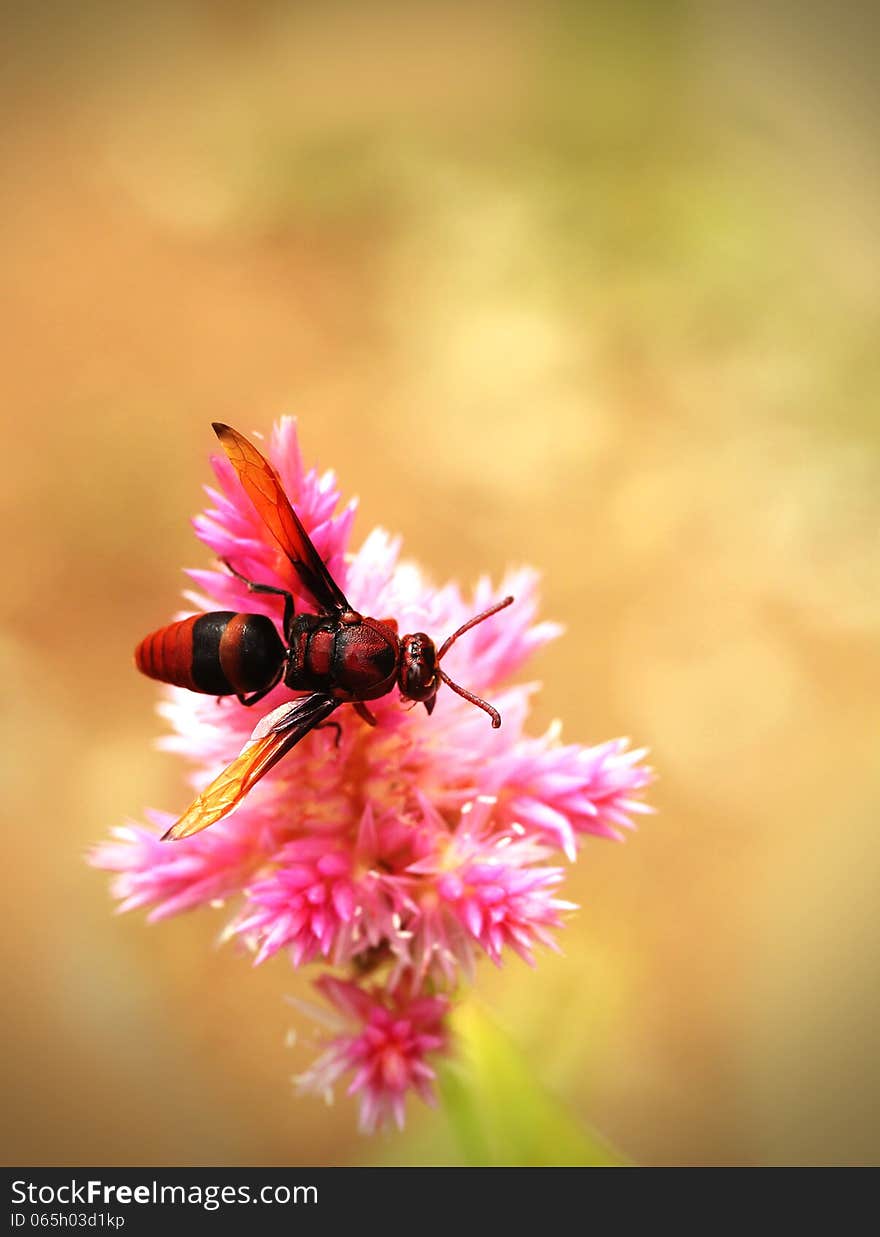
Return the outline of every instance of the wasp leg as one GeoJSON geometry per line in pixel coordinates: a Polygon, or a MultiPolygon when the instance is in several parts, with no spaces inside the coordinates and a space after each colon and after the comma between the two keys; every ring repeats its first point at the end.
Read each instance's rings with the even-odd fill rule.
{"type": "Polygon", "coordinates": [[[315,726],[316,730],[327,728],[335,728],[337,733],[334,743],[334,746],[338,749],[341,739],[342,728],[339,722],[335,721],[327,721],[315,726]]]}
{"type": "MultiPolygon", "coordinates": [[[[295,605],[293,597],[289,591],[272,586],[251,581],[233,568],[229,561],[224,559],[223,562],[232,575],[247,585],[249,592],[278,595],[284,598],[284,605],[283,626],[286,639],[290,642],[291,628],[295,611],[295,605]]],[[[256,702],[252,699],[250,703],[256,702]]]]}
{"type": "Polygon", "coordinates": [[[249,707],[257,703],[270,693],[281,680],[282,674],[280,673],[265,687],[247,697],[241,694],[236,693],[236,697],[242,706],[249,707]]]}
{"type": "Polygon", "coordinates": [[[352,705],[360,717],[371,726],[377,726],[377,721],[373,715],[362,701],[352,701],[352,705]]]}

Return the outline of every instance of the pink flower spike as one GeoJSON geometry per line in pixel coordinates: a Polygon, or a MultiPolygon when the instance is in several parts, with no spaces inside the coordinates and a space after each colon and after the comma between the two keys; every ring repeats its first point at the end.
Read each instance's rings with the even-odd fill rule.
{"type": "Polygon", "coordinates": [[[412,996],[404,984],[393,994],[379,987],[365,988],[324,975],[315,985],[349,1023],[344,1033],[334,1036],[313,1066],[296,1080],[299,1091],[328,1095],[344,1074],[352,1074],[346,1093],[360,1097],[360,1128],[367,1134],[392,1121],[403,1129],[406,1093],[414,1090],[428,1105],[435,1102],[433,1087],[434,1071],[425,1058],[448,1048],[447,1020],[450,1004],[447,998],[439,996],[412,996]]]}
{"type": "MultiPolygon", "coordinates": [[[[320,988],[347,1025],[306,1077],[312,1090],[346,1073],[365,1128],[402,1119],[409,1090],[430,1101],[432,1070],[425,1058],[446,1048],[448,997],[485,956],[499,966],[514,953],[533,966],[540,945],[553,949],[572,904],[561,896],[562,855],[573,862],[589,836],[618,840],[649,807],[641,798],[652,778],[642,751],[619,739],[589,747],[560,741],[559,723],[539,738],[527,734],[530,700],[539,685],[516,679],[533,652],[562,630],[539,617],[537,574],[527,566],[508,571],[498,584],[484,576],[467,592],[454,581],[435,587],[415,564],[401,561],[399,540],[376,528],[351,551],[355,504],[342,501],[334,476],[305,466],[292,419],[283,418],[260,448],[271,462],[308,536],[356,611],[380,620],[393,616],[401,633],[426,631],[437,646],[479,614],[512,595],[514,602],[462,634],[441,663],[450,679],[498,709],[504,724],[495,730],[484,712],[441,683],[430,712],[395,689],[368,703],[377,725],[368,727],[349,702],[338,706],[328,727],[312,730],[253,786],[229,815],[183,841],[159,841],[177,815],[149,811],[146,824],[121,826],[91,852],[90,862],[112,873],[111,889],[121,911],[144,908],[150,921],[236,899],[223,936],[247,944],[257,965],[284,950],[295,968],[311,963],[348,968],[349,979],[322,978],[320,988]]],[[[217,454],[207,508],[192,521],[197,535],[219,561],[191,570],[190,604],[203,610],[267,615],[282,633],[283,600],[275,593],[253,592],[223,564],[255,582],[293,593],[297,615],[316,613],[316,602],[260,517],[225,455],[217,454]]],[[[191,789],[200,792],[234,760],[253,734],[264,736],[297,696],[282,680],[249,708],[235,700],[164,685],[158,709],[170,729],[158,743],[188,760],[191,789]]],[[[332,665],[333,632],[320,655],[332,665]]]]}
{"type": "Polygon", "coordinates": [[[95,846],[88,857],[94,866],[116,873],[111,886],[112,893],[119,900],[119,912],[152,906],[148,919],[155,922],[203,905],[216,905],[237,894],[253,869],[256,859],[252,845],[233,820],[221,822],[216,829],[192,839],[184,847],[172,848],[158,840],[175,818],[154,811],[148,815],[157,827],[157,832],[132,824],[114,828],[112,834],[114,839],[95,846]]]}
{"type": "Polygon", "coordinates": [[[255,965],[262,962],[283,947],[290,946],[293,964],[298,967],[318,956],[329,958],[344,926],[353,920],[356,903],[353,881],[353,851],[344,842],[322,837],[310,837],[291,842],[277,853],[275,870],[245,888],[247,904],[230,931],[252,941],[256,950],[255,965]]]}
{"type": "Polygon", "coordinates": [[[652,812],[652,808],[633,797],[652,782],[653,772],[641,763],[646,750],[627,750],[627,741],[620,739],[591,748],[557,744],[558,728],[554,727],[541,739],[522,739],[512,755],[506,778],[505,816],[562,849],[571,862],[577,857],[576,838],[587,834],[618,840],[622,837],[620,830],[632,828],[631,814],[652,812]]]}
{"type": "Polygon", "coordinates": [[[563,878],[562,868],[539,865],[550,852],[546,847],[499,828],[495,819],[496,800],[483,795],[463,808],[461,820],[455,831],[436,834],[436,848],[430,856],[410,866],[409,872],[420,877],[427,891],[421,895],[421,913],[412,920],[422,959],[430,959],[438,953],[436,942],[456,941],[460,954],[470,952],[469,939],[477,943],[496,965],[501,965],[503,948],[509,947],[530,965],[534,965],[533,948],[537,943],[555,948],[551,930],[562,926],[562,913],[576,908],[572,903],[555,898],[556,887],[563,878]],[[465,931],[450,931],[450,919],[465,931]]]}

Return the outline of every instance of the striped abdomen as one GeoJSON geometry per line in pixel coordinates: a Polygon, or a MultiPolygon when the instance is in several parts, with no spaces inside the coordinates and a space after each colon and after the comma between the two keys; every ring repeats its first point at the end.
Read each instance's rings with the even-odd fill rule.
{"type": "Polygon", "coordinates": [[[285,648],[272,621],[266,616],[223,611],[197,615],[168,625],[146,637],[136,648],[135,657],[137,668],[149,677],[191,690],[213,695],[243,694],[264,689],[278,677],[285,659],[285,648]]]}

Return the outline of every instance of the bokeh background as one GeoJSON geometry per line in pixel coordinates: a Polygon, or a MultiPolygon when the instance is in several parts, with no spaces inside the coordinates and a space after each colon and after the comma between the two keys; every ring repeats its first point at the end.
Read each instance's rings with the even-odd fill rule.
{"type": "Polygon", "coordinates": [[[529,561],[543,570],[545,613],[566,623],[567,635],[539,658],[535,732],[560,716],[570,739],[591,742],[625,733],[652,748],[659,813],[623,846],[590,841],[567,886],[583,909],[563,933],[567,956],[480,974],[480,996],[549,1090],[641,1164],[876,1163],[880,1157],[878,850],[880,639],[880,286],[877,23],[870,6],[720,0],[703,3],[239,3],[63,4],[3,8],[0,380],[3,438],[2,803],[4,815],[4,1162],[15,1164],[275,1164],[455,1162],[445,1117],[413,1106],[406,1135],[361,1139],[351,1105],[292,1099],[287,1077],[309,1057],[284,1039],[300,1017],[283,999],[309,987],[281,958],[257,970],[215,942],[220,920],[201,913],[147,929],[139,917],[113,918],[105,876],[84,866],[86,847],[147,803],[172,810],[188,799],[181,763],[154,750],[156,686],[132,671],[132,646],[178,608],[183,566],[208,562],[187,521],[201,507],[213,418],[263,432],[281,412],[297,412],[306,453],[362,499],[356,541],[381,522],[441,581],[529,561]]]}

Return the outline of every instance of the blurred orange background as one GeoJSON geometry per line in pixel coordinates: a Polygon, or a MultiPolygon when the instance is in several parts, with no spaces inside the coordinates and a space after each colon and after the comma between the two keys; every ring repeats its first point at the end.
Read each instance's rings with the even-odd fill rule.
{"type": "Polygon", "coordinates": [[[284,1041],[300,1017],[282,998],[310,987],[280,959],[257,970],[215,942],[222,919],[198,913],[147,930],[141,916],[113,918],[105,875],[84,866],[86,848],[145,805],[181,809],[188,799],[182,763],[155,750],[157,686],[133,672],[133,645],[180,607],[181,567],[208,564],[187,523],[202,504],[213,418],[264,433],[281,412],[298,413],[304,451],[362,500],[354,544],[380,522],[441,582],[528,561],[543,571],[545,615],[564,621],[568,634],[539,658],[535,733],[560,716],[568,739],[594,743],[623,733],[652,748],[659,813],[622,847],[591,840],[566,886],[583,908],[563,933],[566,956],[479,974],[479,991],[548,1087],[640,1164],[876,1163],[880,1157],[880,1069],[877,1058],[880,554],[880,248],[876,10],[761,3],[193,3],[146,6],[44,4],[3,16],[2,414],[4,419],[2,683],[6,893],[3,1161],[9,1164],[292,1164],[455,1161],[443,1116],[413,1105],[406,1133],[362,1139],[351,1103],[292,1099],[288,1078],[311,1054],[284,1041]]]}

